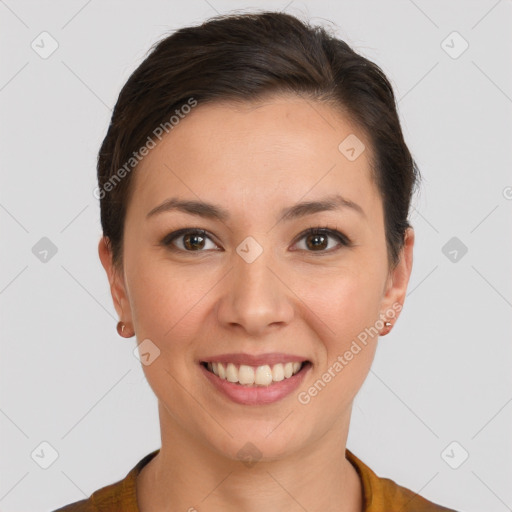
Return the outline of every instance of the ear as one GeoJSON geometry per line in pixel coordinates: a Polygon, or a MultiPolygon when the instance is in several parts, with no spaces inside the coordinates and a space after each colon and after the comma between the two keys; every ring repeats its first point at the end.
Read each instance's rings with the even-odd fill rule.
{"type": "Polygon", "coordinates": [[[415,236],[413,228],[407,228],[404,240],[404,245],[401,251],[399,263],[389,274],[384,291],[383,299],[381,303],[381,318],[387,315],[387,320],[394,324],[399,315],[405,300],[406,293],[409,280],[412,271],[413,257],[413,249],[415,236]]]}
{"type": "Polygon", "coordinates": [[[99,242],[98,247],[99,257],[108,277],[112,299],[117,313],[121,321],[125,322],[127,324],[133,325],[132,323],[131,310],[125,283],[123,274],[122,276],[119,271],[113,264],[111,248],[108,237],[102,236],[99,242]]]}

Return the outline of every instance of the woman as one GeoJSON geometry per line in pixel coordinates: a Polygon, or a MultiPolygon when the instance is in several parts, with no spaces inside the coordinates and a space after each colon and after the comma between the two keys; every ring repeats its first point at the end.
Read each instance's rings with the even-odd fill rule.
{"type": "Polygon", "coordinates": [[[99,154],[97,196],[100,200],[103,235],[98,253],[109,279],[121,337],[136,337],[145,374],[158,399],[162,446],[139,461],[123,480],[96,491],[90,498],[64,507],[60,511],[254,511],[449,511],[388,479],[381,478],[346,448],[352,404],[370,369],[379,337],[388,334],[401,312],[412,267],[414,232],[407,219],[411,197],[420,175],[404,141],[391,86],[381,70],[342,41],[285,13],[269,13],[220,16],[197,27],[184,28],[160,41],[123,87],[99,154]]]}

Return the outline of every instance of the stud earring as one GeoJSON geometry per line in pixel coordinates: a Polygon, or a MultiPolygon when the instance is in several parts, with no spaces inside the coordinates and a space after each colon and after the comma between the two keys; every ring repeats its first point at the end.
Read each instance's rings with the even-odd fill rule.
{"type": "Polygon", "coordinates": [[[388,334],[390,332],[392,324],[391,322],[387,322],[387,320],[384,324],[385,329],[384,330],[380,332],[380,336],[384,336],[388,334]],[[388,328],[389,326],[389,330],[388,328]]]}
{"type": "Polygon", "coordinates": [[[119,321],[117,324],[116,328],[118,333],[121,337],[128,338],[134,335],[132,334],[125,333],[126,325],[124,322],[119,321]]]}

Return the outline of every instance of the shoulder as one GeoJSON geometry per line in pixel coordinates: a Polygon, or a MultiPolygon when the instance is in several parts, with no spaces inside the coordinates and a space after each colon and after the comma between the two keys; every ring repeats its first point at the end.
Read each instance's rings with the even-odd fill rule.
{"type": "Polygon", "coordinates": [[[363,508],[364,512],[379,512],[383,510],[390,512],[457,512],[454,510],[428,500],[416,493],[400,485],[388,478],[380,477],[351,452],[347,448],[346,453],[346,458],[353,464],[361,479],[363,494],[363,508]]]}
{"type": "Polygon", "coordinates": [[[65,506],[54,511],[55,512],[98,512],[98,510],[90,500],[91,499],[84,499],[65,506]]]}
{"type": "Polygon", "coordinates": [[[126,491],[129,482],[133,479],[130,472],[124,479],[96,490],[88,499],[84,499],[67,505],[54,511],[55,512],[108,512],[116,510],[123,510],[136,512],[138,509],[127,508],[127,504],[136,499],[134,493],[127,495],[126,491]]]}
{"type": "Polygon", "coordinates": [[[94,492],[88,499],[84,499],[67,505],[52,512],[112,512],[122,510],[125,512],[138,512],[136,493],[136,479],[142,468],[160,451],[158,449],[143,457],[128,473],[123,479],[99,489],[94,492]]]}
{"type": "Polygon", "coordinates": [[[387,478],[381,478],[377,477],[379,480],[379,484],[376,488],[376,492],[374,496],[374,503],[389,510],[405,512],[456,512],[456,511],[433,502],[406,488],[387,478]]]}

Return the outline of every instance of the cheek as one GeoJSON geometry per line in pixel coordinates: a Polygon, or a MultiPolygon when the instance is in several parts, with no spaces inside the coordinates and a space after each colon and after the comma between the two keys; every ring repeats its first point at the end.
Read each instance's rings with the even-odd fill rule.
{"type": "Polygon", "coordinates": [[[323,293],[314,297],[310,296],[308,304],[312,304],[311,309],[318,313],[318,318],[313,328],[320,337],[321,344],[318,371],[318,377],[309,388],[303,389],[302,400],[311,401],[320,415],[327,410],[344,411],[355,398],[370,370],[375,354],[378,338],[378,330],[374,326],[378,318],[379,296],[379,289],[374,279],[373,284],[366,282],[367,276],[351,275],[337,281],[324,282],[323,293]]]}
{"type": "Polygon", "coordinates": [[[318,360],[315,377],[299,390],[297,400],[312,417],[320,418],[326,426],[343,417],[344,412],[348,411],[367,376],[373,361],[377,344],[378,336],[371,328],[378,317],[379,284],[367,274],[361,274],[354,272],[337,273],[339,277],[317,281],[314,289],[308,282],[303,289],[309,289],[309,294],[304,302],[316,313],[307,317],[306,322],[313,332],[316,342],[318,360]]]}
{"type": "Polygon", "coordinates": [[[316,315],[319,321],[324,322],[326,331],[330,333],[330,337],[340,341],[354,335],[369,325],[374,323],[378,317],[384,276],[382,266],[377,262],[365,262],[360,260],[357,265],[348,264],[325,272],[310,273],[310,278],[297,279],[293,289],[303,301],[316,315]]]}
{"type": "Polygon", "coordinates": [[[330,370],[331,375],[326,375],[326,380],[336,381],[331,388],[333,393],[336,388],[344,398],[354,397],[367,374],[374,356],[379,329],[375,327],[379,312],[383,274],[383,267],[376,262],[364,262],[360,260],[358,265],[347,265],[332,272],[315,278],[303,280],[301,285],[297,282],[297,293],[303,300],[305,306],[303,310],[306,317],[305,321],[312,329],[319,345],[319,364],[321,372],[330,370]],[[331,374],[336,374],[335,380],[331,374]]]}
{"type": "Polygon", "coordinates": [[[158,355],[151,364],[142,366],[149,384],[157,397],[167,403],[173,401],[175,411],[186,411],[187,406],[186,397],[182,396],[180,383],[185,386],[190,376],[190,368],[194,354],[194,345],[199,338],[204,323],[201,319],[202,304],[201,300],[212,286],[208,279],[201,279],[187,275],[193,273],[178,269],[167,262],[154,259],[133,264],[129,287],[133,321],[137,335],[138,344],[148,339],[158,347],[158,355]]]}
{"type": "Polygon", "coordinates": [[[205,298],[215,283],[219,279],[214,272],[202,271],[200,277],[195,267],[180,266],[174,265],[163,259],[153,257],[144,258],[142,255],[132,261],[129,276],[129,288],[132,317],[139,341],[148,338],[167,351],[173,351],[183,347],[183,343],[191,342],[197,336],[197,332],[203,323],[201,317],[205,298]]]}

